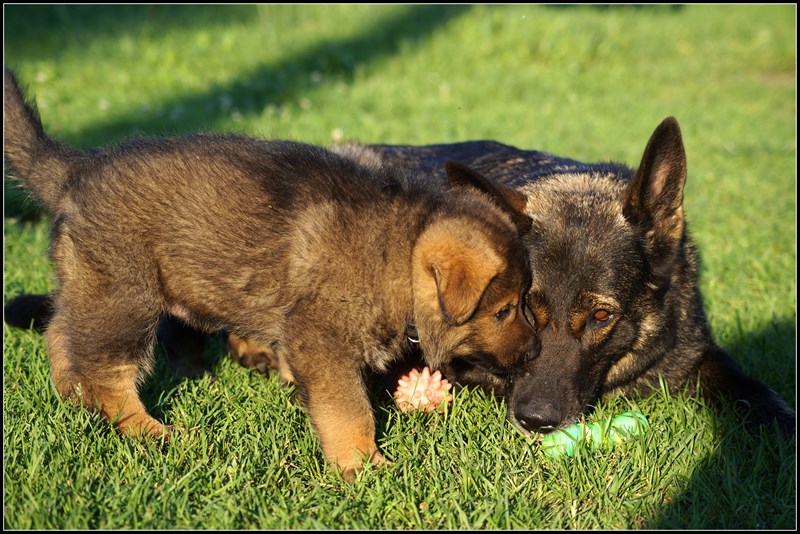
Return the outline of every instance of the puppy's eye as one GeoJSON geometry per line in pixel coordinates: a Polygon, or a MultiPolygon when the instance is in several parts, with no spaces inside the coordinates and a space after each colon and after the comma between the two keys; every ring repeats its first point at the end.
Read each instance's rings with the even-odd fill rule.
{"type": "Polygon", "coordinates": [[[608,310],[600,308],[601,309],[596,309],[593,313],[592,318],[595,323],[601,325],[606,323],[610,321],[613,317],[613,313],[608,310]]]}
{"type": "Polygon", "coordinates": [[[511,305],[507,304],[495,314],[496,319],[500,321],[501,321],[507,318],[509,314],[511,309],[511,305]]]}

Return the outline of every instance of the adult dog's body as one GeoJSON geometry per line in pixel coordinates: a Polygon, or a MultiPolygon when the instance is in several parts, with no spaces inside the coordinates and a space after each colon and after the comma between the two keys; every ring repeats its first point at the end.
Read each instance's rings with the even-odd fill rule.
{"type": "MultiPolygon", "coordinates": [[[[526,418],[517,421],[523,430],[545,431],[572,423],[602,396],[645,394],[659,387],[659,376],[674,390],[698,384],[705,398],[715,403],[734,400],[754,425],[777,423],[783,434],[795,434],[796,413],[768,386],[744,374],[734,360],[716,344],[708,327],[698,283],[698,253],[684,228],[683,191],[687,175],[686,157],[678,123],[669,117],[652,133],[637,171],[615,163],[587,164],[541,152],[520,149],[490,141],[424,146],[365,145],[348,150],[366,160],[375,160],[416,170],[422,176],[441,177],[444,160],[457,160],[489,178],[517,190],[527,197],[526,213],[534,220],[530,231],[524,238],[534,277],[528,299],[542,347],[522,388],[509,403],[509,412],[526,418]],[[518,401],[527,406],[523,411],[514,409],[518,401]]],[[[446,374],[453,381],[483,385],[503,395],[505,384],[487,370],[455,360],[446,374]]]]}

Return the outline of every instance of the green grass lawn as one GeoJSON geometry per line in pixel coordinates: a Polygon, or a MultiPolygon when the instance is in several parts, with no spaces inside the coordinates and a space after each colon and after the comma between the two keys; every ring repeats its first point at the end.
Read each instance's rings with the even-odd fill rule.
{"type": "MultiPolygon", "coordinates": [[[[702,253],[701,284],[714,337],[749,373],[768,383],[794,405],[796,394],[796,11],[795,5],[615,7],[479,6],[85,6],[4,6],[5,58],[36,97],[48,133],[85,148],[141,135],[157,136],[198,130],[231,131],[328,145],[342,139],[385,143],[428,144],[487,138],[585,161],[615,160],[636,166],[653,129],[669,114],[680,120],[690,166],[685,203],[690,230],[702,253]]],[[[205,353],[214,378],[180,380],[161,359],[141,395],[155,416],[191,429],[166,446],[124,440],[96,416],[57,400],[50,386],[46,347],[41,335],[4,327],[4,527],[8,529],[575,529],[691,528],[796,529],[796,443],[746,432],[732,414],[716,415],[694,396],[667,393],[600,403],[594,418],[602,419],[634,407],[649,416],[652,431],[618,447],[552,460],[506,421],[502,403],[477,391],[460,390],[446,415],[400,414],[391,404],[377,407],[379,445],[394,463],[345,484],[325,463],[307,417],[276,379],[234,365],[218,340],[205,353]]],[[[4,205],[4,301],[20,293],[51,291],[53,269],[47,258],[48,219],[6,183],[4,205]]]]}

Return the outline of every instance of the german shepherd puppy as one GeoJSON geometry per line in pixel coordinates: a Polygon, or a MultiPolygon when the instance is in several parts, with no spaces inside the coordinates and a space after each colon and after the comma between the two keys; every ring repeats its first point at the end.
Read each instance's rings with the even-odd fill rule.
{"type": "MultiPolygon", "coordinates": [[[[180,138],[137,141],[87,152],[63,145],[46,136],[34,106],[26,102],[12,73],[4,70],[5,163],[53,215],[51,253],[57,268],[58,286],[46,334],[53,382],[62,397],[78,399],[128,434],[167,437],[172,430],[149,415],[139,397],[138,386],[151,368],[156,330],[161,317],[168,313],[203,331],[226,330],[265,346],[276,343],[304,402],[327,459],[351,479],[364,462],[385,462],[375,443],[375,422],[363,378],[370,370],[382,370],[408,350],[413,336],[430,367],[443,367],[453,358],[468,355],[487,369],[505,376],[525,376],[538,347],[524,307],[531,271],[520,236],[532,221],[501,195],[493,199],[473,189],[448,191],[407,180],[398,167],[372,167],[317,147],[286,141],[265,141],[237,136],[194,135],[180,138]]],[[[461,168],[450,166],[456,178],[461,168]]]]}

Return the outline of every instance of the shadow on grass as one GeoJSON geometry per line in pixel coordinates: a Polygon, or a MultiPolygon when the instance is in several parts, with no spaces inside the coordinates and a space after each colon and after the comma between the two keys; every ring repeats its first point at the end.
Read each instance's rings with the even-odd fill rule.
{"type": "Polygon", "coordinates": [[[796,437],[791,440],[775,436],[768,428],[756,430],[745,428],[733,410],[726,407],[714,421],[714,433],[718,438],[718,445],[713,454],[699,462],[679,495],[665,503],[656,515],[643,523],[646,529],[791,529],[796,528],[796,437]],[[753,439],[762,441],[754,446],[753,439]]]}
{"type": "Polygon", "coordinates": [[[164,413],[169,411],[172,407],[172,399],[183,382],[210,377],[212,381],[218,380],[212,371],[221,358],[228,357],[227,348],[220,334],[213,334],[205,337],[205,348],[201,342],[200,349],[202,353],[195,356],[176,355],[174,349],[170,349],[161,342],[157,345],[155,354],[156,360],[153,373],[144,384],[140,392],[140,396],[149,413],[158,420],[164,422],[164,413]],[[200,372],[195,376],[187,376],[182,370],[188,367],[200,372]]]}
{"type": "MultiPolygon", "coordinates": [[[[464,13],[470,7],[461,5],[415,5],[407,7],[398,14],[365,28],[362,33],[346,39],[318,43],[276,64],[264,64],[248,72],[243,72],[237,80],[227,84],[213,86],[202,92],[182,95],[160,101],[158,107],[169,110],[178,108],[182,109],[182,120],[169,124],[172,133],[182,133],[213,127],[214,123],[230,116],[231,103],[241,114],[259,114],[266,106],[298,101],[304,92],[327,80],[351,80],[357,67],[394,54],[402,42],[409,40],[420,41],[450,20],[464,13]],[[312,80],[311,72],[320,73],[322,82],[312,80]]],[[[131,110],[129,113],[109,122],[79,132],[76,136],[82,146],[97,146],[126,137],[145,135],[163,135],[168,118],[157,114],[144,114],[139,110],[131,110]]],[[[71,13],[70,20],[79,19],[78,13],[93,14],[92,20],[125,17],[131,18],[131,24],[144,24],[147,20],[146,14],[156,6],[143,6],[119,11],[116,6],[104,9],[91,6],[59,6],[43,10],[48,13],[71,13]]],[[[157,6],[173,9],[176,25],[190,24],[192,20],[182,22],[183,6],[157,6]]],[[[102,24],[92,23],[87,31],[101,31],[102,24]]],[[[221,14],[236,17],[237,11],[222,10],[221,14]]],[[[52,14],[46,20],[59,18],[52,14]]]]}
{"type": "Polygon", "coordinates": [[[719,445],[715,452],[696,466],[682,493],[664,505],[657,515],[644,522],[644,528],[660,530],[673,529],[796,529],[796,441],[777,438],[764,429],[758,438],[767,442],[754,447],[747,430],[737,423],[734,414],[726,410],[716,420],[714,432],[719,438],[719,445]]]}
{"type": "MultiPolygon", "coordinates": [[[[422,40],[437,28],[467,10],[468,6],[428,5],[410,6],[397,16],[368,27],[359,35],[346,39],[316,44],[299,53],[276,64],[264,64],[248,72],[243,72],[238,79],[228,84],[212,86],[206,91],[181,96],[160,102],[160,107],[167,109],[179,108],[185,110],[186,119],[175,125],[175,133],[182,133],[208,127],[230,115],[230,104],[225,103],[232,101],[239,112],[245,115],[258,114],[267,106],[298,102],[305,92],[317,86],[310,73],[318,72],[323,80],[351,80],[358,66],[375,61],[395,53],[403,40],[422,40]]],[[[144,116],[136,110],[112,122],[81,132],[80,137],[90,142],[100,142],[126,135],[162,135],[166,118],[159,116],[144,116]]]]}
{"type": "Polygon", "coordinates": [[[254,7],[249,5],[211,5],[197,6],[170,4],[166,5],[98,5],[94,4],[78,5],[4,5],[4,42],[18,55],[22,54],[28,60],[53,59],[52,50],[62,53],[86,47],[96,40],[107,38],[116,39],[126,35],[135,35],[147,29],[162,28],[166,31],[170,28],[183,28],[219,26],[252,20],[254,7]],[[52,42],[55,46],[43,46],[43,40],[52,42]]]}
{"type": "Polygon", "coordinates": [[[671,11],[676,12],[682,10],[685,6],[678,4],[544,4],[544,7],[560,9],[576,9],[611,10],[628,10],[655,9],[665,11],[671,11]]]}
{"type": "MultiPolygon", "coordinates": [[[[724,406],[714,419],[714,435],[718,437],[719,443],[713,454],[699,463],[681,494],[664,505],[657,516],[645,522],[645,528],[654,529],[714,528],[719,529],[796,529],[796,438],[786,439],[775,435],[770,428],[754,429],[746,427],[732,404],[724,406]],[[762,441],[753,448],[753,439],[762,441]]],[[[755,369],[751,374],[778,392],[790,406],[796,407],[792,401],[796,398],[796,362],[794,358],[796,342],[796,323],[788,319],[773,321],[763,329],[749,332],[739,332],[733,341],[725,347],[746,372],[755,369]]]]}

